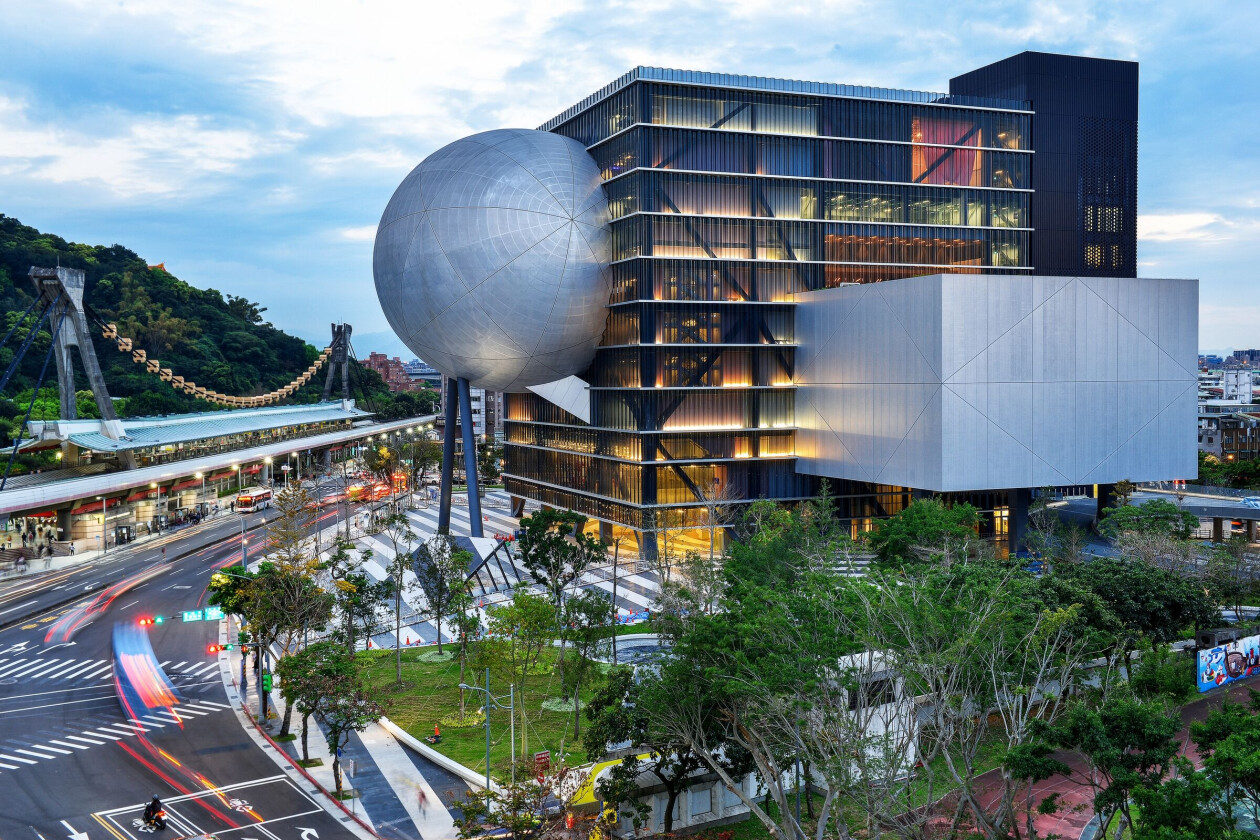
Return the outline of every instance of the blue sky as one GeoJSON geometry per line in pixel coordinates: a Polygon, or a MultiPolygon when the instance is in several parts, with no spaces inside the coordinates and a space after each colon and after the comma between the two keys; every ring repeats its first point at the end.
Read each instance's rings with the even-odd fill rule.
{"type": "Polygon", "coordinates": [[[76,241],[124,244],[191,283],[258,299],[276,325],[322,346],[332,319],[354,323],[356,351],[410,355],[390,331],[376,301],[371,276],[372,238],[380,212],[407,171],[436,148],[471,132],[509,126],[534,127],[637,64],[940,91],[953,75],[1027,49],[1137,60],[1141,65],[1139,273],[1201,278],[1201,347],[1211,350],[1260,346],[1260,142],[1260,4],[1207,2],[897,2],[762,0],[671,2],[656,0],[437,3],[430,0],[306,0],[302,2],[10,0],[0,5],[0,212],[76,241]]]}

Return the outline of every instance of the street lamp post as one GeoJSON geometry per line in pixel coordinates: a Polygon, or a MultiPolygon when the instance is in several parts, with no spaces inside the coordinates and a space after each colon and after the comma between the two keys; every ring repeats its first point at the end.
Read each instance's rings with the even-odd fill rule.
{"type": "Polygon", "coordinates": [[[491,743],[490,722],[490,710],[492,706],[501,709],[506,708],[509,712],[511,728],[510,740],[511,754],[511,781],[515,785],[515,774],[514,693],[514,685],[510,686],[508,699],[510,704],[506,707],[501,705],[502,697],[494,698],[489,689],[489,670],[488,666],[485,671],[486,688],[482,688],[461,683],[457,686],[463,690],[470,690],[486,694],[485,711],[486,755],[486,791],[488,796],[491,788],[490,763],[490,747],[491,743]]]}
{"type": "Polygon", "coordinates": [[[102,541],[103,555],[107,554],[108,544],[106,527],[107,523],[107,503],[103,495],[96,498],[101,501],[102,507],[101,519],[102,533],[101,537],[102,541]]]}
{"type": "Polygon", "coordinates": [[[619,536],[614,539],[614,560],[612,574],[612,595],[613,617],[612,654],[612,665],[618,665],[617,642],[617,577],[619,562],[619,549],[620,543],[623,537],[619,536]]]}
{"type": "Polygon", "coordinates": [[[242,479],[241,464],[233,464],[232,467],[236,473],[238,489],[238,496],[242,489],[242,479]]]}
{"type": "Polygon", "coordinates": [[[161,531],[161,525],[160,511],[161,507],[161,486],[156,482],[150,482],[150,489],[155,490],[157,498],[155,502],[154,517],[155,531],[161,531]]]}
{"type": "Polygon", "coordinates": [[[205,488],[205,474],[199,471],[195,473],[195,477],[201,479],[201,491],[199,499],[199,504],[204,512],[206,510],[204,498],[205,488]]]}

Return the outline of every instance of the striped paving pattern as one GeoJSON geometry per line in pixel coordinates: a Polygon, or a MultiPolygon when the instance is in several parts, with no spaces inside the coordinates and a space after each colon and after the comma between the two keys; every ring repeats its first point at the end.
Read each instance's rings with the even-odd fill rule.
{"type": "MultiPolygon", "coordinates": [[[[624,561],[618,573],[615,604],[622,616],[650,609],[659,590],[658,576],[651,572],[628,572],[624,561]]],[[[484,618],[485,607],[504,601],[522,578],[522,572],[505,559],[491,574],[482,569],[474,578],[474,592],[479,598],[478,610],[484,618]]],[[[418,617],[427,604],[423,592],[414,586],[404,596],[402,644],[431,644],[436,641],[437,630],[433,622],[418,617]]],[[[487,504],[483,505],[483,530],[488,534],[510,534],[519,528],[519,520],[507,515],[507,495],[493,492],[487,495],[487,504]]],[[[377,534],[355,540],[360,549],[371,549],[373,557],[364,564],[364,573],[378,582],[386,577],[386,568],[395,555],[390,540],[377,534]]],[[[435,504],[427,509],[407,511],[407,516],[413,530],[420,539],[426,539],[437,532],[438,510],[435,504]]],[[[579,584],[582,589],[594,589],[612,596],[611,565],[584,574],[579,584]]],[[[374,646],[391,649],[398,643],[393,632],[393,608],[381,612],[381,625],[391,628],[391,632],[378,633],[371,638],[374,646]]],[[[467,506],[452,506],[451,528],[452,534],[467,534],[470,530],[467,506]]],[[[415,584],[414,574],[406,572],[405,583],[415,584]]],[[[444,641],[450,637],[443,628],[444,641]]]]}
{"type": "Polygon", "coordinates": [[[73,755],[89,749],[171,726],[181,726],[184,722],[233,708],[228,704],[205,700],[179,704],[169,709],[161,709],[137,719],[119,722],[116,717],[97,716],[82,719],[79,725],[92,724],[83,729],[66,727],[42,733],[32,739],[10,739],[0,744],[0,773],[17,770],[66,755],[73,755]]]}

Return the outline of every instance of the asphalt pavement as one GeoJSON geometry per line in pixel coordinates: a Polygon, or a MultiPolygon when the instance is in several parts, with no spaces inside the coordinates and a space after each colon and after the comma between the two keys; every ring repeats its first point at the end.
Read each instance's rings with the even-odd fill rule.
{"type": "MultiPolygon", "coordinates": [[[[248,516],[231,515],[50,573],[0,584],[0,837],[7,838],[94,840],[110,837],[140,840],[152,835],[139,818],[146,802],[156,793],[168,808],[170,838],[206,834],[252,840],[323,840],[364,835],[309,784],[279,771],[276,761],[252,740],[232,709],[218,657],[208,647],[218,641],[219,621],[182,621],[183,613],[205,608],[206,582],[214,569],[241,562],[241,522],[256,528],[274,510],[248,516]],[[139,627],[141,619],[162,616],[162,622],[142,625],[148,641],[139,651],[119,652],[111,642],[115,623],[139,627]],[[120,696],[158,697],[169,685],[170,701],[124,711],[120,696]]],[[[264,550],[263,539],[252,539],[247,546],[251,556],[264,550]]]]}

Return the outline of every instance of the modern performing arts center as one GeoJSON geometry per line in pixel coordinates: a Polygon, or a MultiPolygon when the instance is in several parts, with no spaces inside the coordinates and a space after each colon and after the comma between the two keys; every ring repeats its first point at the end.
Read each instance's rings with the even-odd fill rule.
{"type": "Polygon", "coordinates": [[[599,522],[602,535],[655,552],[660,529],[703,528],[714,502],[811,498],[825,478],[855,533],[926,494],[970,502],[986,513],[986,529],[1017,544],[1031,494],[1044,486],[1104,499],[1113,482],[1185,478],[1196,471],[1197,280],[1136,278],[1137,64],[1026,52],[952,79],[946,94],[638,67],[539,128],[475,134],[434,153],[403,181],[380,222],[374,264],[378,294],[396,332],[428,363],[477,387],[506,391],[505,481],[512,495],[582,512],[599,522]]]}

